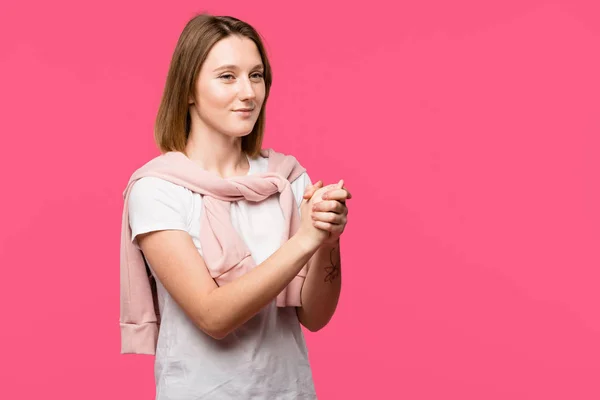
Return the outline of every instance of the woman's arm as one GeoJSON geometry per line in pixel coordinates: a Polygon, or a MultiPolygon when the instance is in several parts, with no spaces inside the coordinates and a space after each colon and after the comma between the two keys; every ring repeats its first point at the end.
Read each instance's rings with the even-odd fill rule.
{"type": "Polygon", "coordinates": [[[311,331],[318,331],[328,323],[336,310],[341,290],[341,273],[340,236],[343,232],[347,223],[348,209],[345,202],[353,196],[344,186],[344,181],[342,180],[337,184],[324,187],[321,181],[307,188],[303,196],[304,200],[310,199],[313,204],[313,208],[305,207],[303,212],[309,212],[310,216],[313,221],[313,226],[327,233],[328,237],[309,261],[307,277],[304,282],[301,296],[303,305],[296,310],[300,322],[311,331]]]}
{"type": "Polygon", "coordinates": [[[324,327],[330,320],[336,309],[341,289],[341,277],[340,244],[339,240],[333,244],[325,244],[320,247],[310,260],[308,266],[308,273],[303,285],[301,297],[302,299],[302,306],[297,308],[297,314],[300,321],[306,328],[313,332],[317,331],[324,327]]]}
{"type": "MultiPolygon", "coordinates": [[[[217,339],[223,338],[255,315],[278,295],[296,276],[327,237],[328,233],[314,227],[309,212],[301,216],[301,226],[297,233],[286,242],[266,260],[242,276],[222,286],[218,286],[210,275],[206,265],[188,233],[180,230],[160,230],[138,235],[137,240],[140,247],[159,280],[177,303],[196,325],[207,334],[217,339]]],[[[313,201],[303,200],[302,204],[304,208],[312,207],[313,201]]]]}

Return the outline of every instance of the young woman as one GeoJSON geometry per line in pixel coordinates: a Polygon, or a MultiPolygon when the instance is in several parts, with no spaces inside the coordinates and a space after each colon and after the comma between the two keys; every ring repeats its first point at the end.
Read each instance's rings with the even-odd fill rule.
{"type": "MultiPolygon", "coordinates": [[[[308,175],[293,157],[261,149],[265,119],[265,106],[271,84],[271,70],[260,36],[250,25],[232,17],[218,17],[203,14],[190,20],[181,34],[173,56],[155,126],[155,138],[163,155],[142,173],[134,174],[128,187],[124,216],[129,234],[123,236],[142,255],[156,284],[157,320],[153,325],[121,314],[122,353],[155,353],[156,399],[312,399],[316,397],[301,325],[314,332],[325,326],[335,311],[341,288],[340,237],[347,223],[347,200],[352,196],[343,186],[343,181],[325,186],[320,182],[312,185],[308,175]],[[156,346],[147,351],[142,350],[142,340],[156,346]],[[158,329],[157,343],[152,341],[153,329],[158,329]],[[233,256],[241,247],[247,253],[233,256]],[[217,215],[227,211],[227,218],[217,215]]],[[[122,308],[134,306],[136,293],[131,270],[122,271],[122,308]]],[[[131,255],[122,256],[122,263],[131,263],[131,255]]]]}

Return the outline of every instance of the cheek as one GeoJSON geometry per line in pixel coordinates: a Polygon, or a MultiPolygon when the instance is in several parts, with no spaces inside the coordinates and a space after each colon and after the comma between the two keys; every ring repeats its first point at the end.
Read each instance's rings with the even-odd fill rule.
{"type": "Polygon", "coordinates": [[[262,85],[261,85],[255,90],[257,101],[262,105],[264,101],[265,97],[266,91],[264,84],[262,85]]]}
{"type": "Polygon", "coordinates": [[[199,102],[201,107],[210,108],[215,110],[222,109],[228,109],[234,97],[234,93],[229,86],[221,84],[218,82],[211,82],[198,87],[199,97],[199,102]]]}

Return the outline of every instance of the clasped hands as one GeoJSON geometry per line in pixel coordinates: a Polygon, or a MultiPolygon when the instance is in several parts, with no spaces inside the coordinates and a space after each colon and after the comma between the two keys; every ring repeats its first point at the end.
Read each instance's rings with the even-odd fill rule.
{"type": "Polygon", "coordinates": [[[313,229],[308,229],[316,240],[322,244],[333,245],[338,241],[346,226],[347,222],[348,211],[346,200],[352,198],[351,194],[344,186],[344,181],[340,180],[337,184],[332,184],[325,186],[321,180],[312,185],[307,186],[304,193],[301,206],[302,222],[303,227],[307,230],[309,223],[313,229]]]}

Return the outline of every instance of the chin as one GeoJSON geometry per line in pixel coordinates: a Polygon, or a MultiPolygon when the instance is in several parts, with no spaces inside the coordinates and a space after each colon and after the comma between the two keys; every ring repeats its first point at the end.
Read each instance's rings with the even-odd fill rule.
{"type": "Polygon", "coordinates": [[[244,137],[248,135],[252,132],[251,128],[250,130],[230,130],[220,131],[227,136],[234,138],[240,138],[244,137]]]}
{"type": "Polygon", "coordinates": [[[250,134],[254,128],[254,124],[248,124],[247,126],[236,128],[238,129],[230,129],[228,132],[229,135],[235,137],[242,137],[246,136],[250,134]]]}

